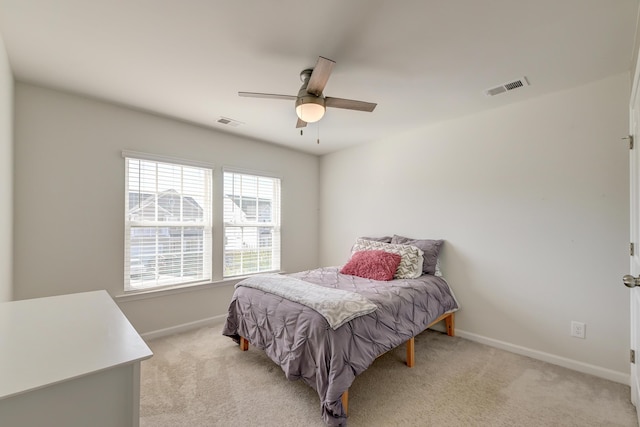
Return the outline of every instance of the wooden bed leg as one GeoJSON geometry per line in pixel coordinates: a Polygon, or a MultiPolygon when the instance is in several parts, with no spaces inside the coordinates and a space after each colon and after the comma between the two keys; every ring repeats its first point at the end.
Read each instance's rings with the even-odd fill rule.
{"type": "Polygon", "coordinates": [[[346,390],[342,395],[341,399],[345,414],[348,414],[348,390],[346,390]]]}
{"type": "Polygon", "coordinates": [[[406,350],[407,352],[406,363],[409,368],[413,367],[415,363],[415,341],[413,336],[412,338],[407,341],[407,346],[406,350]]]}
{"type": "Polygon", "coordinates": [[[240,347],[241,351],[247,351],[249,347],[249,343],[247,339],[241,336],[240,339],[240,347]]]}
{"type": "Polygon", "coordinates": [[[445,322],[446,330],[448,336],[455,336],[455,313],[450,313],[450,315],[449,316],[445,318],[445,322]]]}

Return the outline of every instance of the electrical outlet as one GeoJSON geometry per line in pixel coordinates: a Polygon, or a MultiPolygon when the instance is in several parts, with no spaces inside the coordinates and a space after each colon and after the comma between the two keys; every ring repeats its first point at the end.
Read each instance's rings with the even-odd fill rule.
{"type": "Polygon", "coordinates": [[[586,324],[581,322],[573,321],[571,323],[571,336],[579,338],[585,339],[586,324]]]}

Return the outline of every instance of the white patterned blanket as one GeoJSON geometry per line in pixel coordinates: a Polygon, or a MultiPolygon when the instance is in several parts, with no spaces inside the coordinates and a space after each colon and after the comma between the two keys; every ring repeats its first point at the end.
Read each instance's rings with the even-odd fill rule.
{"type": "Polygon", "coordinates": [[[360,294],[340,289],[329,288],[290,277],[275,275],[259,275],[250,277],[236,284],[235,288],[242,286],[261,290],[304,305],[316,311],[323,316],[334,330],[353,319],[370,313],[376,310],[377,306],[360,294]]]}

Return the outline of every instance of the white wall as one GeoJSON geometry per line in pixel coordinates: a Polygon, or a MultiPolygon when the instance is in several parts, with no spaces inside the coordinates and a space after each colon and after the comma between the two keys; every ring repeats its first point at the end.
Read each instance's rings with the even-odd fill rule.
{"type": "Polygon", "coordinates": [[[320,261],[322,265],[344,264],[354,239],[360,235],[399,234],[417,238],[441,238],[447,240],[442,254],[443,270],[462,306],[455,323],[462,336],[509,347],[558,362],[569,361],[573,368],[583,362],[606,376],[624,381],[629,371],[629,295],[620,278],[628,272],[628,151],[622,137],[628,134],[629,76],[624,74],[583,86],[411,132],[398,137],[324,156],[321,161],[320,261]],[[585,341],[569,336],[571,319],[587,323],[585,341]]]}
{"type": "MultiPolygon", "coordinates": [[[[218,180],[222,164],[275,172],[283,176],[283,270],[296,271],[320,265],[343,264],[356,235],[397,233],[420,238],[444,238],[443,270],[462,305],[457,318],[458,331],[470,338],[487,339],[624,374],[628,373],[629,328],[628,293],[619,280],[628,271],[628,152],[620,138],[627,134],[629,78],[623,74],[584,86],[401,135],[397,137],[325,156],[320,161],[312,156],[70,94],[19,83],[15,86],[14,298],[19,299],[107,288],[112,295],[121,294],[123,259],[124,164],[119,152],[124,149],[209,161],[215,166],[218,180]],[[568,336],[571,319],[587,323],[586,341],[568,336]],[[318,241],[318,219],[322,238],[318,241]]],[[[233,289],[226,285],[148,299],[120,301],[121,306],[139,332],[153,331],[224,314],[233,289]]],[[[215,245],[222,245],[218,232],[215,245]]]]}
{"type": "MultiPolygon", "coordinates": [[[[123,149],[208,162],[214,166],[214,186],[221,192],[221,170],[224,165],[274,173],[282,178],[282,268],[288,272],[316,267],[318,260],[318,211],[319,159],[311,155],[230,135],[210,129],[86,98],[17,82],[15,110],[15,261],[14,265],[15,299],[21,299],[103,289],[114,295],[123,294],[124,196],[124,159],[120,156],[123,149]]],[[[199,288],[185,293],[172,294],[146,299],[118,300],[120,306],[140,333],[155,331],[208,318],[226,313],[233,289],[231,284],[199,288]]],[[[214,273],[220,278],[222,265],[221,206],[214,220],[214,273]]]]}
{"type": "Polygon", "coordinates": [[[10,301],[12,297],[13,281],[12,277],[13,247],[12,231],[13,227],[12,221],[13,213],[13,99],[14,83],[3,40],[0,35],[0,302],[10,301]]]}

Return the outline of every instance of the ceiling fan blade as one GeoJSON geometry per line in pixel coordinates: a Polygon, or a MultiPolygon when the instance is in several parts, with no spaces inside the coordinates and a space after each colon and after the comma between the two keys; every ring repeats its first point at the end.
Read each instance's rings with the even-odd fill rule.
{"type": "Polygon", "coordinates": [[[261,98],[274,99],[291,100],[295,101],[297,98],[297,96],[290,95],[272,94],[265,93],[243,92],[238,92],[238,95],[242,97],[248,97],[261,98]]]}
{"type": "Polygon", "coordinates": [[[370,112],[374,110],[377,105],[376,103],[365,102],[363,101],[352,100],[341,98],[325,97],[325,106],[327,107],[347,109],[354,110],[370,112]]]}
{"type": "Polygon", "coordinates": [[[307,122],[303,121],[302,119],[298,118],[296,126],[296,128],[303,128],[307,126],[307,122]]]}
{"type": "Polygon", "coordinates": [[[321,95],[329,78],[333,68],[335,61],[319,56],[316,65],[314,67],[307,86],[307,92],[314,95],[319,96],[321,95]]]}

